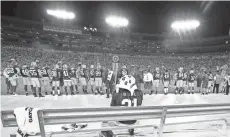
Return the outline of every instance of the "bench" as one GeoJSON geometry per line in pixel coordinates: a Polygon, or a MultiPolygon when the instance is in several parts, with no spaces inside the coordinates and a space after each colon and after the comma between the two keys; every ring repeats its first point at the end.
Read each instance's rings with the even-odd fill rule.
{"type": "MultiPolygon", "coordinates": [[[[71,108],[63,109],[42,109],[38,111],[39,124],[40,128],[40,134],[37,135],[43,137],[48,137],[45,129],[45,125],[56,125],[63,124],[82,123],[97,122],[112,121],[131,120],[136,119],[134,120],[153,119],[159,119],[160,121],[159,125],[150,124],[146,125],[132,125],[124,127],[106,127],[95,129],[93,131],[117,130],[122,129],[141,128],[152,127],[156,134],[160,137],[162,136],[164,126],[169,126],[179,124],[183,124],[203,122],[212,121],[223,120],[227,124],[228,120],[226,119],[230,118],[230,104],[198,104],[196,105],[179,105],[157,106],[152,106],[130,107],[117,107],[95,108],[77,108],[69,109],[71,108]],[[173,118],[188,117],[191,116],[212,116],[208,119],[202,119],[189,121],[177,122],[166,122],[166,118],[173,118]],[[154,129],[157,129],[156,132],[154,129]]],[[[1,115],[2,123],[3,127],[17,127],[17,123],[12,110],[10,111],[1,111],[1,115]]],[[[71,132],[65,131],[52,132],[52,134],[62,134],[86,132],[92,132],[91,129],[84,129],[75,131],[71,132]]]]}

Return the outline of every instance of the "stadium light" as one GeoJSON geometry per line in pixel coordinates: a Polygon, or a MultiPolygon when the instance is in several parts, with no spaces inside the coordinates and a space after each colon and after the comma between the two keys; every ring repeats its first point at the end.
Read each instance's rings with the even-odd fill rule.
{"type": "Polygon", "coordinates": [[[200,26],[200,22],[197,20],[186,20],[182,21],[176,21],[171,24],[171,28],[174,30],[180,31],[181,30],[190,30],[198,28],[200,26]]]}
{"type": "Polygon", "coordinates": [[[129,23],[129,22],[126,18],[117,16],[110,16],[105,19],[105,20],[107,24],[113,27],[127,27],[129,23]]]}
{"type": "Polygon", "coordinates": [[[73,12],[69,12],[62,10],[52,10],[48,9],[47,11],[46,9],[47,14],[55,17],[61,19],[74,19],[75,18],[75,14],[73,12]]]}

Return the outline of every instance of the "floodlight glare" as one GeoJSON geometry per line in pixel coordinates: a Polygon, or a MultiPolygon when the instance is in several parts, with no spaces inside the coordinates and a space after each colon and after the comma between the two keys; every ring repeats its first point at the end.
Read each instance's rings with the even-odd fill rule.
{"type": "Polygon", "coordinates": [[[52,10],[48,9],[47,11],[46,9],[47,14],[53,16],[57,18],[64,19],[74,19],[75,18],[75,14],[71,12],[63,11],[65,10],[52,10]]]}
{"type": "Polygon", "coordinates": [[[105,19],[106,23],[112,26],[113,27],[127,27],[129,23],[129,22],[126,18],[115,16],[111,16],[109,17],[108,17],[105,19]]]}
{"type": "Polygon", "coordinates": [[[171,28],[175,30],[190,30],[198,28],[200,26],[200,22],[197,20],[187,20],[183,21],[176,21],[171,24],[171,28]]]}

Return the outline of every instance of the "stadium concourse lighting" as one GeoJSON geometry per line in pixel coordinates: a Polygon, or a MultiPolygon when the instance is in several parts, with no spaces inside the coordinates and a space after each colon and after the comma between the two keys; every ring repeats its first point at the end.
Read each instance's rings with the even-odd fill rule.
{"type": "Polygon", "coordinates": [[[75,14],[71,12],[63,11],[65,10],[52,10],[48,9],[47,11],[46,9],[47,14],[53,16],[57,18],[64,19],[74,19],[75,18],[75,14]]]}
{"type": "Polygon", "coordinates": [[[107,24],[113,27],[127,27],[129,23],[129,22],[126,18],[117,16],[110,16],[105,19],[105,20],[107,24]]]}
{"type": "Polygon", "coordinates": [[[176,21],[171,24],[171,28],[174,30],[180,31],[181,30],[190,30],[198,28],[200,26],[200,22],[197,20],[186,20],[182,21],[176,21]]]}

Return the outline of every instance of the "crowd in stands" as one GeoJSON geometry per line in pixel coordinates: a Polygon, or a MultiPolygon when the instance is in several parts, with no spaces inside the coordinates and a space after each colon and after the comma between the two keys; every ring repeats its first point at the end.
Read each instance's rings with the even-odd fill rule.
{"type": "MultiPolygon", "coordinates": [[[[111,67],[113,54],[105,53],[104,54],[98,53],[79,52],[67,51],[45,50],[25,47],[7,46],[3,46],[1,52],[2,53],[1,57],[1,61],[2,65],[1,69],[5,68],[8,60],[12,58],[16,59],[20,66],[25,64],[30,65],[29,63],[36,60],[39,60],[41,65],[46,65],[44,64],[52,65],[56,63],[60,60],[70,65],[70,66],[77,65],[78,62],[81,62],[89,67],[92,63],[96,65],[97,62],[100,62],[102,66],[107,67],[111,67]]],[[[153,69],[163,66],[167,68],[172,71],[176,71],[181,65],[185,69],[189,69],[192,67],[198,69],[201,67],[207,67],[205,68],[216,70],[216,66],[221,66],[227,63],[230,67],[230,53],[200,54],[173,55],[163,54],[155,56],[141,56],[119,55],[120,61],[120,66],[124,65],[128,66],[134,65],[138,68],[146,68],[149,64],[153,69]]]]}

